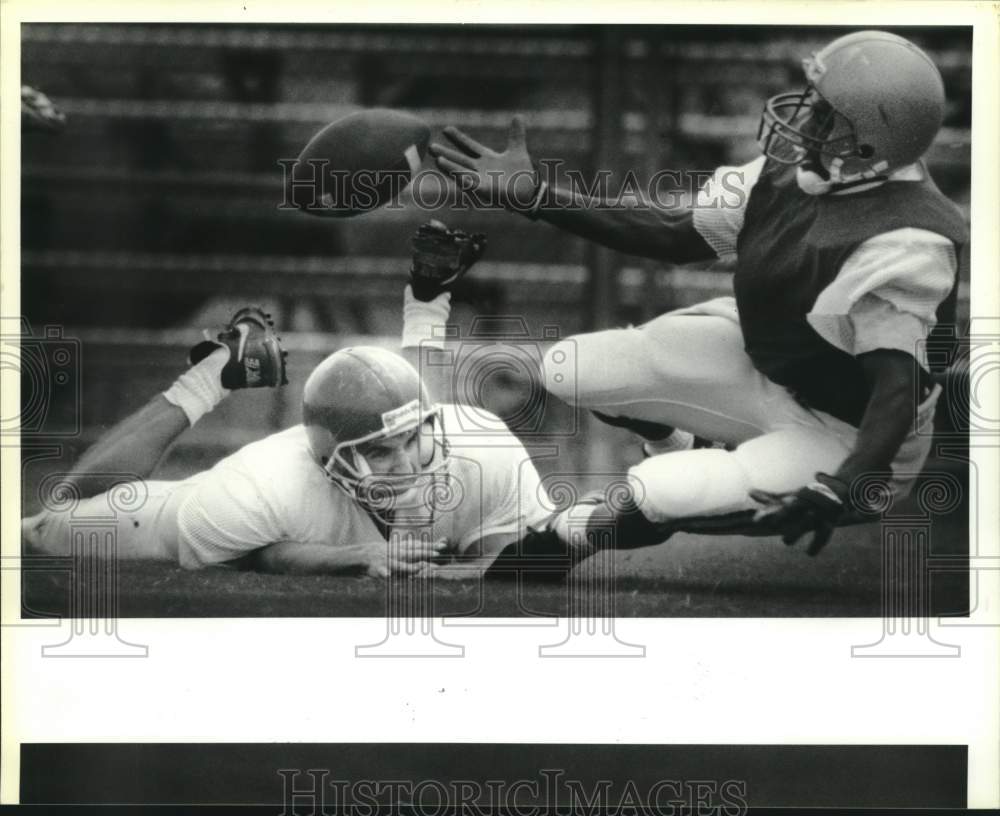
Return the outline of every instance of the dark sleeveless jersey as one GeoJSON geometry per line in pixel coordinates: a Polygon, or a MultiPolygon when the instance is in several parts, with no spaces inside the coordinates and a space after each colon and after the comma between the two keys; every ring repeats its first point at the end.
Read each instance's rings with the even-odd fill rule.
{"type": "MultiPolygon", "coordinates": [[[[865,240],[900,228],[918,228],[938,233],[954,242],[961,265],[969,238],[961,213],[937,188],[926,173],[924,181],[889,181],[877,187],[848,194],[812,196],[801,191],[795,180],[795,167],[768,161],[751,191],[737,245],[738,260],[734,277],[734,288],[746,350],[756,368],[773,381],[788,388],[801,403],[829,414],[858,427],[871,393],[858,359],[825,341],[805,319],[822,291],[836,278],[844,262],[865,240]]],[[[936,314],[940,324],[953,324],[958,280],[936,314]]]]}

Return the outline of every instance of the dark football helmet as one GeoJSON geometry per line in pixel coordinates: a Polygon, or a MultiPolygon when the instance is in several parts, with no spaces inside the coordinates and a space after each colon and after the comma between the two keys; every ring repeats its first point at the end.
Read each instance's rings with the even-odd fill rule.
{"type": "Polygon", "coordinates": [[[439,406],[431,402],[416,370],[401,356],[380,348],[359,346],[341,350],[329,356],[314,370],[305,383],[303,398],[303,420],[313,456],[333,482],[355,500],[384,520],[404,509],[433,508],[439,478],[447,475],[448,447],[439,406]],[[418,451],[419,467],[415,472],[402,474],[375,472],[365,456],[365,447],[392,438],[410,438],[414,433],[418,451]]]}
{"type": "Polygon", "coordinates": [[[802,62],[808,83],[804,91],[773,96],[765,105],[757,137],[766,155],[782,163],[808,166],[834,183],[847,183],[878,177],[916,161],[928,150],[943,121],[945,97],[941,75],[932,60],[916,45],[896,35],[879,31],[863,31],[840,37],[802,62]]]}

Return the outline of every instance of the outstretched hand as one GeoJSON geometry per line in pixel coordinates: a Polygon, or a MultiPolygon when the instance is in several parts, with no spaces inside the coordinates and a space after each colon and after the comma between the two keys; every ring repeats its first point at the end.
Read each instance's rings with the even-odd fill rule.
{"type": "Polygon", "coordinates": [[[500,207],[517,210],[529,208],[538,189],[538,177],[527,149],[524,119],[519,115],[513,117],[509,128],[507,144],[502,153],[492,150],[451,125],[443,130],[443,134],[455,147],[432,143],[429,149],[440,169],[453,177],[460,188],[474,193],[483,206],[500,207]]]}
{"type": "Polygon", "coordinates": [[[415,537],[399,536],[391,536],[389,541],[375,541],[365,546],[367,567],[367,574],[373,577],[387,578],[391,576],[412,576],[417,575],[439,557],[446,548],[445,540],[431,541],[415,537]]]}
{"type": "Polygon", "coordinates": [[[849,508],[848,486],[838,480],[824,474],[817,474],[817,480],[795,492],[784,494],[773,494],[762,491],[752,491],[751,496],[764,506],[754,516],[754,524],[771,529],[780,536],[786,545],[792,545],[805,535],[811,533],[812,537],[807,549],[807,555],[817,556],[829,541],[838,523],[847,515],[849,508]]]}

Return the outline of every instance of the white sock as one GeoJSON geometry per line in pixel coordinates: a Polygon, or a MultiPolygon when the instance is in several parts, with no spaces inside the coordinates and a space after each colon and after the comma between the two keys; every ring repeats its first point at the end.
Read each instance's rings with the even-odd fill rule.
{"type": "Polygon", "coordinates": [[[163,395],[171,403],[181,408],[192,426],[205,414],[209,412],[224,399],[230,391],[221,385],[221,371],[230,359],[230,350],[226,347],[220,347],[180,376],[163,395]]]}
{"type": "Polygon", "coordinates": [[[643,442],[643,449],[647,456],[652,456],[660,454],[680,451],[684,451],[692,449],[694,444],[694,435],[686,431],[675,429],[671,434],[662,440],[650,441],[643,442]]]}
{"type": "Polygon", "coordinates": [[[443,349],[445,345],[445,329],[450,313],[450,292],[443,292],[431,301],[420,301],[413,296],[411,285],[406,285],[404,292],[402,347],[419,347],[443,349]]]}

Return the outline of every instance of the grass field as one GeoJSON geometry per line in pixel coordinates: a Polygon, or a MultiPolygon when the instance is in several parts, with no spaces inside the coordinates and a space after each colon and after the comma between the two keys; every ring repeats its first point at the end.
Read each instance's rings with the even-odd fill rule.
{"type": "MultiPolygon", "coordinates": [[[[590,605],[623,617],[730,617],[753,616],[823,617],[881,617],[884,591],[881,524],[840,529],[818,558],[806,557],[803,545],[788,549],[778,539],[680,535],[657,547],[614,554],[600,569],[613,577],[614,592],[588,596],[590,605]]],[[[123,562],[118,573],[121,617],[314,617],[381,616],[388,612],[386,582],[372,578],[275,576],[219,569],[194,572],[159,564],[123,562]]],[[[569,582],[552,585],[519,585],[514,581],[486,582],[475,580],[405,584],[401,594],[421,592],[435,615],[481,615],[491,617],[579,614],[582,590],[597,567],[593,564],[579,566],[569,582]]],[[[24,614],[69,614],[70,580],[67,572],[28,571],[24,577],[24,614]]],[[[962,614],[968,610],[968,575],[962,571],[930,575],[930,614],[962,614]]],[[[968,552],[966,504],[932,522],[930,551],[932,556],[961,556],[968,552]]],[[[894,578],[889,586],[900,591],[903,578],[894,578]]]]}

